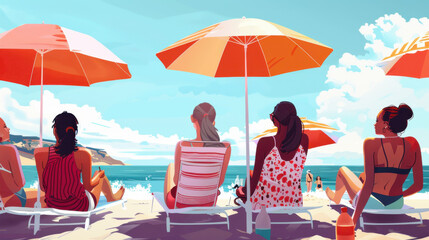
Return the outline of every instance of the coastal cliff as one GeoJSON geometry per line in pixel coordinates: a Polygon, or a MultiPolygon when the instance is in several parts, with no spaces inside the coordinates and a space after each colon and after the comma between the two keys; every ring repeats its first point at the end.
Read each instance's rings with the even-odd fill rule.
{"type": "MultiPolygon", "coordinates": [[[[14,135],[10,135],[10,139],[11,143],[17,147],[21,160],[22,165],[35,165],[34,155],[34,149],[38,146],[39,142],[39,138],[30,136],[14,135]]],[[[81,147],[86,147],[91,153],[93,165],[126,165],[121,161],[115,159],[108,155],[106,151],[99,149],[78,145],[81,147]]],[[[48,147],[54,145],[55,141],[43,139],[43,146],[48,147]]]]}

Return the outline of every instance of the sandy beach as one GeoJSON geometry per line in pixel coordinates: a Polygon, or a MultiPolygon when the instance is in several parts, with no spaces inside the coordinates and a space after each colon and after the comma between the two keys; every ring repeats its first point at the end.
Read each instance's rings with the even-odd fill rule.
{"type": "MultiPolygon", "coordinates": [[[[166,214],[161,212],[162,208],[155,202],[154,212],[151,212],[151,200],[135,200],[129,199],[125,210],[119,205],[101,212],[91,218],[91,224],[88,231],[81,227],[69,226],[59,227],[43,226],[37,234],[33,236],[33,231],[27,228],[28,217],[17,216],[6,214],[0,214],[0,229],[1,239],[188,239],[264,239],[254,233],[249,235],[245,231],[245,213],[242,208],[235,211],[230,211],[230,230],[228,231],[225,225],[172,226],[170,234],[166,232],[165,220],[166,214]]],[[[329,200],[311,195],[304,198],[304,206],[324,206],[321,208],[311,211],[314,219],[314,230],[308,224],[298,225],[272,225],[271,239],[335,239],[335,221],[339,215],[341,205],[333,205],[329,208],[329,200]]],[[[424,220],[422,225],[388,226],[366,226],[364,232],[358,225],[356,233],[357,239],[429,239],[429,211],[422,214],[424,220]]],[[[181,216],[173,215],[171,220],[182,221],[215,221],[223,216],[216,215],[212,216],[205,215],[197,216],[181,216]]],[[[291,221],[309,218],[307,214],[300,214],[296,215],[282,215],[272,216],[272,220],[278,220],[279,216],[283,221],[291,221]]],[[[406,204],[416,207],[426,207],[427,200],[406,199],[406,204]]],[[[73,222],[73,219],[44,216],[41,221],[54,221],[73,222]]],[[[390,218],[397,220],[414,220],[411,214],[410,216],[395,216],[390,218]]],[[[228,200],[220,200],[220,204],[228,204],[228,200]]],[[[348,214],[352,214],[350,208],[348,214]]],[[[365,219],[372,217],[368,215],[365,219]]]]}

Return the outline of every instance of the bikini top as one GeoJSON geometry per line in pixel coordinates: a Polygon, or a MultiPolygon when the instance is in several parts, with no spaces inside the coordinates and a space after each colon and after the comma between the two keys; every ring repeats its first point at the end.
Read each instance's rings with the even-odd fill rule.
{"type": "MultiPolygon", "coordinates": [[[[375,167],[374,169],[374,173],[393,173],[397,174],[408,175],[411,169],[404,169],[400,168],[399,167],[401,164],[405,154],[405,141],[403,137],[403,142],[404,150],[403,155],[399,164],[398,167],[399,168],[394,167],[375,167]]],[[[385,151],[382,139],[379,140],[381,140],[381,144],[386,160],[386,166],[388,166],[388,159],[386,154],[385,151]]]]}

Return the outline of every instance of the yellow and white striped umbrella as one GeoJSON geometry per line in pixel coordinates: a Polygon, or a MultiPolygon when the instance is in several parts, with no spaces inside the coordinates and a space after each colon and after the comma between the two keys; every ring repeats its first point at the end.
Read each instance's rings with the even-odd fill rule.
{"type": "Polygon", "coordinates": [[[386,75],[401,76],[411,77],[416,78],[425,78],[429,77],[429,30],[424,36],[418,37],[409,42],[405,43],[401,46],[393,50],[391,54],[387,57],[383,59],[382,63],[376,64],[380,67],[385,71],[386,75]]]}
{"type": "MultiPolygon", "coordinates": [[[[302,116],[301,120],[303,124],[304,132],[309,138],[309,148],[313,148],[322,146],[336,143],[339,138],[331,133],[338,130],[326,124],[320,123],[313,121],[309,120],[302,116]]],[[[277,127],[273,126],[272,128],[266,130],[262,133],[252,139],[254,141],[258,141],[261,137],[268,136],[274,136],[277,132],[277,127]]]]}

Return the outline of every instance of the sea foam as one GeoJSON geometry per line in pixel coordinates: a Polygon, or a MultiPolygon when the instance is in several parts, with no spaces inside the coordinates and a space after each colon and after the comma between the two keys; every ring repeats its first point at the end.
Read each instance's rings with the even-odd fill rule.
{"type": "MultiPolygon", "coordinates": [[[[145,200],[152,200],[152,192],[160,191],[162,192],[164,190],[153,190],[152,186],[149,182],[145,185],[140,183],[132,186],[125,186],[125,190],[124,199],[145,200]]],[[[230,184],[225,183],[219,188],[220,194],[218,198],[220,199],[233,201],[236,197],[236,190],[234,187],[237,185],[242,187],[245,179],[244,179],[237,176],[235,180],[229,183],[230,184]]],[[[328,199],[324,191],[310,191],[309,193],[303,192],[304,197],[328,199]]],[[[429,192],[420,192],[406,198],[408,199],[429,199],[429,192]]],[[[111,184],[113,192],[116,192],[120,187],[124,185],[122,181],[112,181],[111,184]]],[[[30,188],[37,188],[38,184],[37,180],[30,185],[30,188]]],[[[344,194],[343,199],[345,200],[349,200],[349,196],[346,194],[344,194]]]]}

